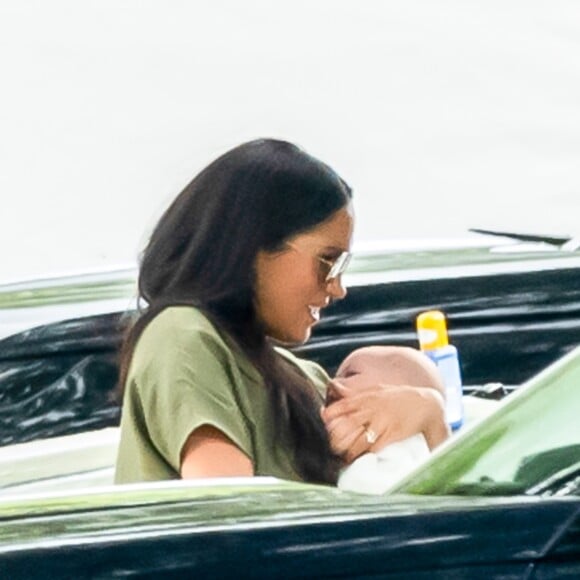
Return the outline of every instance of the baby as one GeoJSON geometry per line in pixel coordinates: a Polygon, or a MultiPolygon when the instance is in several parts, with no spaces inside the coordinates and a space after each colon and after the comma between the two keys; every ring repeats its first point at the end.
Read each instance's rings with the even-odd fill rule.
{"type": "MultiPolygon", "coordinates": [[[[349,388],[355,388],[373,384],[403,385],[434,388],[444,396],[444,386],[436,366],[421,352],[410,349],[403,352],[398,348],[379,346],[372,346],[355,350],[344,360],[338,369],[335,379],[341,384],[349,388]]],[[[338,487],[342,489],[372,494],[383,494],[391,485],[429,456],[430,450],[423,434],[418,434],[401,441],[390,444],[377,452],[369,452],[360,456],[343,470],[339,476],[338,487]]],[[[325,404],[329,405],[341,397],[330,383],[325,404]]],[[[369,428],[366,433],[367,441],[371,442],[376,436],[369,428]]]]}

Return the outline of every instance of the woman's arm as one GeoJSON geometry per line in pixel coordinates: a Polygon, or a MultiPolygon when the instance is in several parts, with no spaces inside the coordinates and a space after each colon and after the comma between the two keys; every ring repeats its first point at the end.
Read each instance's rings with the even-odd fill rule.
{"type": "Polygon", "coordinates": [[[449,436],[449,429],[445,421],[443,397],[436,389],[405,386],[375,385],[350,389],[333,380],[333,388],[337,389],[341,398],[322,410],[321,415],[328,431],[333,449],[349,463],[367,451],[377,451],[388,444],[405,439],[418,433],[423,433],[431,450],[442,442],[449,436]],[[370,431],[377,435],[376,442],[369,442],[367,436],[370,431]]]}
{"type": "Polygon", "coordinates": [[[180,475],[184,479],[215,477],[254,476],[254,470],[250,458],[243,452],[221,431],[209,425],[204,425],[192,431],[182,449],[181,458],[180,475]]]}

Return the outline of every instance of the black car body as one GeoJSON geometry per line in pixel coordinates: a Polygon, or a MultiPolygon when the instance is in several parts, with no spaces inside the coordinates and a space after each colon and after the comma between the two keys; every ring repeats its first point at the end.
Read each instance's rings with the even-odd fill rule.
{"type": "Polygon", "coordinates": [[[153,578],[337,578],[527,579],[577,578],[580,573],[580,498],[552,499],[530,498],[384,497],[364,496],[326,488],[281,482],[255,482],[195,486],[189,485],[121,489],[84,496],[20,500],[12,504],[0,504],[0,571],[5,578],[103,578],[126,577],[153,578]]]}

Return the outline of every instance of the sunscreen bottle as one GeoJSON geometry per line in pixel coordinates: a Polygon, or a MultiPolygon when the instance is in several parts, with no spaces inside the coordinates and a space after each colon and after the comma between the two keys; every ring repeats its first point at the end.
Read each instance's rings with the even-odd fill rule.
{"type": "Polygon", "coordinates": [[[458,429],[463,424],[462,382],[457,349],[449,344],[445,316],[441,311],[432,310],[419,314],[416,321],[420,348],[438,367],[444,383],[446,395],[446,402],[445,413],[447,422],[453,430],[458,429]]]}

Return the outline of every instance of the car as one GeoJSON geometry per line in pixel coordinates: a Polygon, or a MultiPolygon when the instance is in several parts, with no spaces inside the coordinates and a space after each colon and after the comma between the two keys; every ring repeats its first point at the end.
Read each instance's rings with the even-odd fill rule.
{"type": "Polygon", "coordinates": [[[580,404],[580,347],[503,400],[494,413],[444,445],[420,470],[394,486],[386,496],[368,496],[331,487],[281,481],[270,478],[240,478],[111,486],[82,491],[0,498],[0,571],[5,578],[102,578],[125,577],[152,578],[291,578],[488,579],[492,578],[533,579],[577,578],[580,573],[580,436],[577,414],[580,404]]]}
{"type": "Polygon", "coordinates": [[[308,344],[295,349],[298,355],[316,359],[332,372],[348,351],[369,344],[417,345],[413,321],[420,311],[437,308],[447,312],[451,340],[459,348],[467,398],[489,405],[482,420],[466,427],[412,474],[395,484],[385,496],[373,497],[331,488],[262,478],[110,486],[120,404],[114,399],[118,350],[126,324],[136,306],[134,269],[12,284],[0,289],[0,411],[2,415],[0,462],[0,572],[3,577],[213,577],[572,578],[580,576],[579,428],[575,417],[579,408],[580,353],[577,348],[580,324],[580,255],[542,241],[501,244],[476,241],[442,244],[438,247],[369,248],[359,253],[348,276],[349,296],[331,307],[308,344]],[[500,402],[479,397],[504,397],[500,402]]]}

